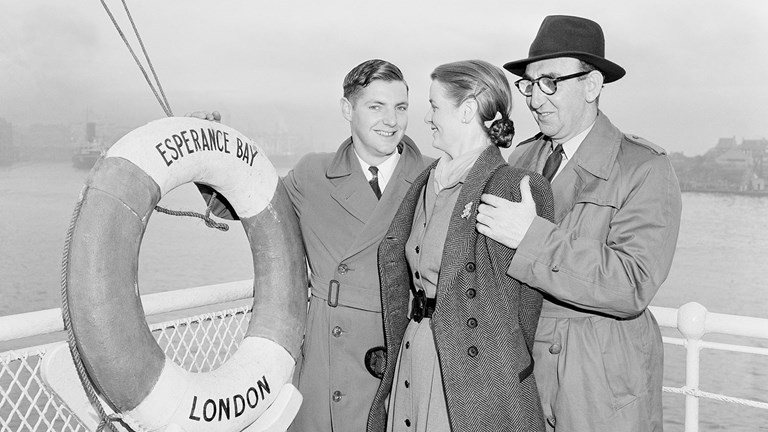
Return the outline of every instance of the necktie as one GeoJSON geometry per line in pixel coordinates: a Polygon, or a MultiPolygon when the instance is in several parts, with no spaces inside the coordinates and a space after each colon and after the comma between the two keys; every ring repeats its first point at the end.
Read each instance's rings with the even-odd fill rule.
{"type": "Polygon", "coordinates": [[[373,176],[371,180],[369,180],[369,183],[371,187],[377,198],[378,199],[380,199],[382,193],[381,192],[378,181],[378,168],[374,166],[370,166],[369,169],[373,176]]]}
{"type": "Polygon", "coordinates": [[[549,156],[546,161],[543,169],[542,174],[550,183],[557,172],[562,160],[563,152],[562,145],[558,144],[553,151],[549,156]]]}

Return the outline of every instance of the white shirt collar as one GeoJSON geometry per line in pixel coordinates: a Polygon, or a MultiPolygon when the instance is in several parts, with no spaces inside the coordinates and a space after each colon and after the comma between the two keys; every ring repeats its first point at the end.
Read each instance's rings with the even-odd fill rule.
{"type": "MultiPolygon", "coordinates": [[[[393,154],[389,156],[386,160],[377,166],[379,170],[378,175],[378,179],[379,187],[382,192],[385,190],[386,186],[393,175],[400,157],[400,152],[396,150],[393,154]]],[[[360,158],[355,150],[355,155],[356,155],[366,179],[370,181],[374,175],[368,169],[371,165],[360,158]]]]}
{"type": "MultiPolygon", "coordinates": [[[[564,143],[562,145],[564,155],[564,159],[561,163],[556,174],[553,179],[563,170],[568,161],[570,161],[586,137],[594,126],[595,122],[592,122],[585,130],[574,136],[570,139],[564,143]]],[[[550,152],[554,151],[550,148],[550,152]]]]}

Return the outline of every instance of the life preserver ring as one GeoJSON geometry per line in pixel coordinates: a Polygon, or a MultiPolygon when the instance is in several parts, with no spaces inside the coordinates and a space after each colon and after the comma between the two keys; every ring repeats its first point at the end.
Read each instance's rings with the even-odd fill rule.
{"type": "Polygon", "coordinates": [[[130,132],[111,147],[103,159],[94,167],[81,193],[78,212],[74,215],[66,263],[67,299],[77,348],[93,386],[113,409],[148,431],[176,423],[185,431],[243,430],[269,407],[283,385],[290,382],[300,350],[306,318],[307,280],[304,250],[294,210],[274,167],[253,142],[230,127],[209,121],[186,117],[157,120],[130,132]],[[254,310],[244,339],[233,356],[219,368],[207,373],[189,373],[165,356],[148,329],[139,295],[137,277],[139,249],[147,222],[160,198],[177,186],[190,182],[208,184],[227,198],[240,217],[251,246],[254,269],[254,310]]]}

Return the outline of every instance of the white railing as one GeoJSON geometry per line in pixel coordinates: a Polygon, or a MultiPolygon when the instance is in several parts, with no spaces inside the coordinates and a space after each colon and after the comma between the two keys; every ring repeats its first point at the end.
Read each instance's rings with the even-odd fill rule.
{"type": "Polygon", "coordinates": [[[683,305],[678,309],[655,307],[650,308],[662,328],[676,328],[684,338],[663,338],[665,343],[684,346],[686,350],[686,383],[684,387],[664,387],[664,391],[685,394],[685,432],[699,432],[699,398],[706,398],[768,410],[768,403],[726,396],[726,395],[701,391],[699,387],[700,367],[700,350],[709,349],[753,354],[768,356],[768,348],[711,342],[702,340],[705,335],[714,333],[732,336],[738,336],[768,340],[768,319],[713,313],[709,312],[700,303],[692,302],[683,305]]]}
{"type": "MultiPolygon", "coordinates": [[[[252,280],[239,281],[152,294],[142,296],[142,303],[145,315],[149,317],[155,315],[234,301],[253,297],[252,280]]],[[[0,316],[0,343],[16,339],[53,333],[64,330],[64,326],[61,312],[58,308],[7,316],[0,316]]]]}
{"type": "MultiPolygon", "coordinates": [[[[205,372],[216,368],[235,352],[247,329],[251,307],[246,300],[252,297],[252,280],[223,284],[141,296],[148,321],[157,321],[156,315],[184,311],[173,315],[182,317],[150,325],[153,336],[169,358],[191,372],[205,372]],[[194,315],[188,310],[202,307],[206,309],[194,315]]],[[[43,359],[47,353],[66,342],[60,342],[67,337],[60,333],[64,328],[60,310],[52,309],[43,311],[0,317],[0,432],[21,431],[53,431],[84,432],[88,430],[67,406],[60,401],[43,383],[41,374],[43,359]],[[42,344],[38,340],[49,333],[59,342],[42,344]],[[8,351],[9,346],[22,346],[8,351]]]]}
{"type": "MultiPolygon", "coordinates": [[[[711,313],[697,303],[688,303],[677,309],[658,307],[650,307],[661,327],[677,329],[682,337],[664,337],[664,343],[686,347],[686,378],[684,387],[664,387],[665,392],[685,394],[685,432],[697,432],[699,427],[699,401],[702,397],[768,410],[768,403],[731,397],[721,394],[705,392],[699,388],[699,358],[701,349],[720,350],[768,356],[768,349],[754,346],[718,343],[702,340],[706,334],[714,333],[768,340],[768,319],[711,313]]],[[[85,431],[83,427],[65,406],[60,403],[44,386],[40,377],[40,360],[52,344],[36,345],[32,342],[22,348],[11,351],[0,352],[0,431],[43,431],[48,430],[85,431]]],[[[204,313],[151,325],[152,332],[168,356],[189,370],[198,371],[211,370],[223,362],[236,349],[247,327],[249,307],[244,307],[204,313]]],[[[141,296],[147,318],[157,315],[251,299],[252,293],[252,280],[235,282],[141,296]]],[[[52,309],[43,311],[0,317],[0,348],[14,340],[39,336],[63,331],[60,309],[52,309]]]]}

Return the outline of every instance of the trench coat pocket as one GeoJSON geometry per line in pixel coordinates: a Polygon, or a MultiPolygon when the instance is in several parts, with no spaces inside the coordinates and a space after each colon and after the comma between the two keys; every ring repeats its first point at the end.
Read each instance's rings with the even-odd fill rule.
{"type": "Polygon", "coordinates": [[[600,317],[593,319],[597,338],[601,350],[604,374],[606,384],[613,396],[613,410],[619,410],[632,402],[640,395],[646,391],[645,385],[649,362],[646,342],[648,335],[644,334],[643,328],[639,319],[623,321],[600,317]]]}
{"type": "Polygon", "coordinates": [[[619,209],[619,204],[613,196],[607,194],[607,191],[600,191],[597,193],[593,192],[587,193],[582,193],[575,199],[573,207],[569,212],[562,224],[567,228],[576,232],[580,236],[584,236],[599,239],[605,239],[611,226],[610,222],[619,209]]]}

